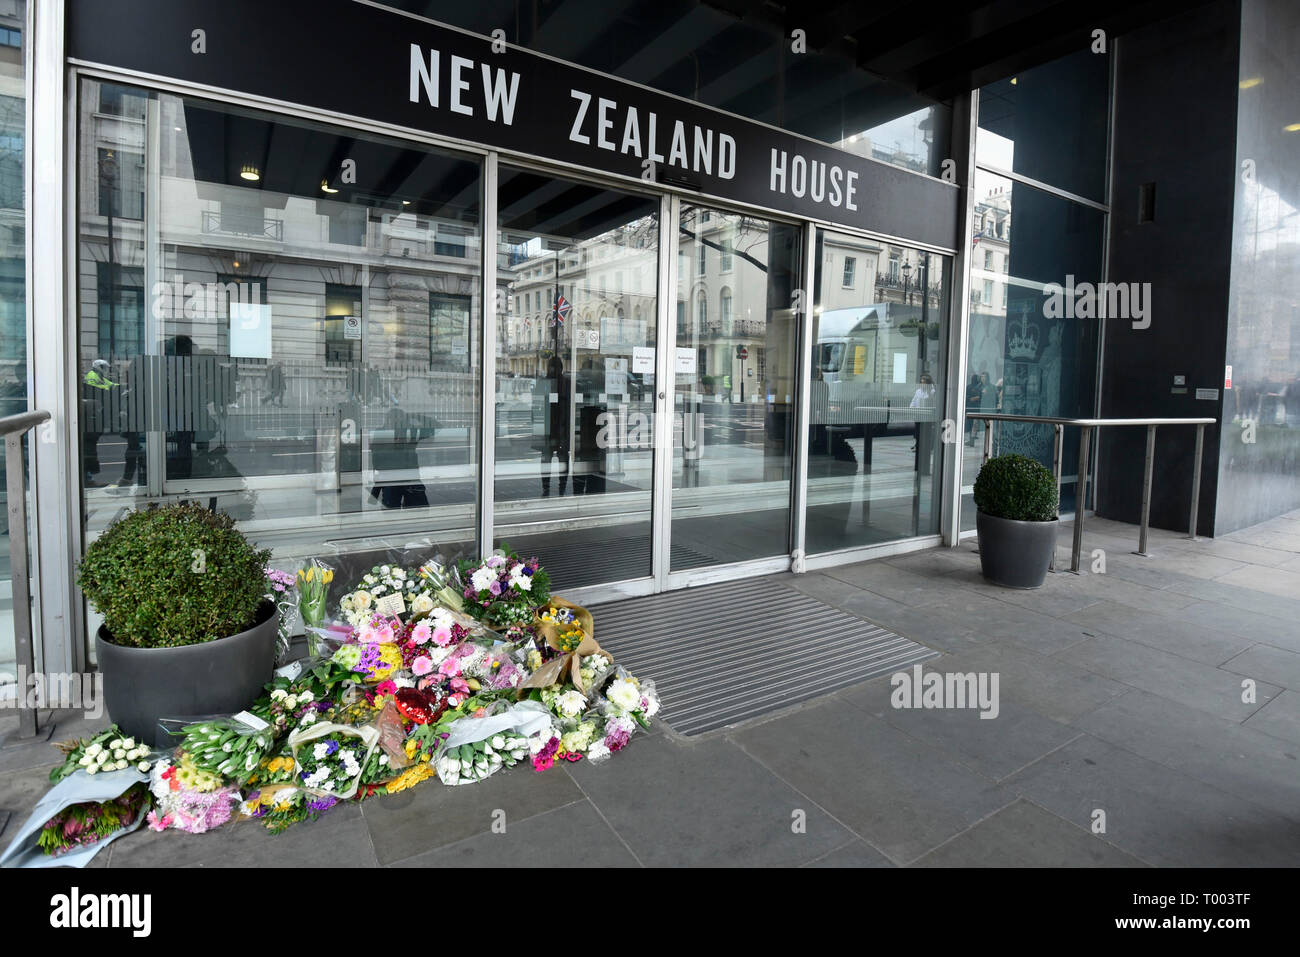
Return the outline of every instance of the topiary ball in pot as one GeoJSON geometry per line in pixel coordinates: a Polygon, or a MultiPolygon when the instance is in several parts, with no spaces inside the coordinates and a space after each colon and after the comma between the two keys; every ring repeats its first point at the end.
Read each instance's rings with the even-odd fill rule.
{"type": "Polygon", "coordinates": [[[1052,472],[1035,460],[1019,454],[1007,454],[990,459],[982,467],[976,479],[974,489],[981,561],[984,576],[993,582],[1011,587],[1031,588],[1040,586],[1045,578],[1055,549],[1057,530],[1057,484],[1052,472]]]}
{"type": "Polygon", "coordinates": [[[96,639],[97,660],[104,677],[106,706],[112,719],[128,734],[162,745],[157,720],[236,712],[253,702],[271,677],[274,665],[276,629],[275,605],[267,599],[265,568],[271,552],[250,545],[230,516],[212,512],[195,503],[177,503],[130,513],[109,526],[87,549],[78,571],[78,582],[89,602],[105,619],[96,639]]]}

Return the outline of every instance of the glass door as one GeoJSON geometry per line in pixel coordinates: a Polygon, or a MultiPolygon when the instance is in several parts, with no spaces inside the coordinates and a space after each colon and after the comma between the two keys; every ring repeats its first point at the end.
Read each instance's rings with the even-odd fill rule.
{"type": "Polygon", "coordinates": [[[789,555],[798,331],[795,296],[801,262],[802,229],[761,218],[682,203],[679,215],[673,405],[674,431],[668,566],[670,574],[741,561],[789,555]]]}
{"type": "Polygon", "coordinates": [[[558,591],[652,576],[660,199],[501,166],[499,177],[494,543],[543,560],[558,591]]]}

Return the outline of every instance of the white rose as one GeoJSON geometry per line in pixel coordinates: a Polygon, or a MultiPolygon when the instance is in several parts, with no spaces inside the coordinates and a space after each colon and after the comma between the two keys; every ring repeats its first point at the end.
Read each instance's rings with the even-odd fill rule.
{"type": "Polygon", "coordinates": [[[311,703],[314,699],[313,693],[308,690],[299,693],[298,698],[298,702],[301,704],[311,703]]]}
{"type": "Polygon", "coordinates": [[[101,745],[97,743],[91,745],[86,749],[85,754],[93,758],[99,754],[103,749],[101,745]]]}
{"type": "Polygon", "coordinates": [[[128,750],[136,747],[136,741],[132,738],[127,738],[123,744],[123,748],[128,750]]]}
{"type": "Polygon", "coordinates": [[[93,775],[97,773],[99,769],[96,765],[92,765],[86,769],[86,774],[93,775]]]}
{"type": "Polygon", "coordinates": [[[391,566],[387,565],[380,566],[380,571],[381,575],[388,576],[391,572],[391,566]]]}
{"type": "Polygon", "coordinates": [[[363,611],[371,606],[374,597],[368,592],[364,590],[358,590],[352,597],[353,606],[359,611],[363,611]]]}
{"type": "Polygon", "coordinates": [[[128,765],[125,760],[118,760],[113,764],[114,769],[119,770],[124,770],[128,765]]]}
{"type": "Polygon", "coordinates": [[[392,574],[393,578],[400,580],[405,579],[405,573],[403,569],[399,568],[394,568],[392,574]]]}
{"type": "Polygon", "coordinates": [[[141,761],[137,766],[137,770],[143,773],[149,771],[149,763],[145,761],[141,761]]]}
{"type": "Polygon", "coordinates": [[[414,598],[411,608],[412,612],[417,615],[428,614],[433,611],[434,605],[433,599],[428,595],[422,593],[414,598]]]}

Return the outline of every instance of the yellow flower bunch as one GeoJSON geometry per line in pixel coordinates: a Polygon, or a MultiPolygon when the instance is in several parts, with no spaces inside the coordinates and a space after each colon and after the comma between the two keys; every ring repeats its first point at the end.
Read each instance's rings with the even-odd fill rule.
{"type": "MultiPolygon", "coordinates": [[[[422,762],[414,764],[405,770],[395,779],[388,783],[385,787],[388,794],[394,794],[409,788],[426,780],[433,775],[434,769],[432,764],[422,762]]],[[[427,762],[427,754],[424,761],[427,762]]]]}
{"type": "Polygon", "coordinates": [[[329,585],[333,580],[334,574],[332,569],[321,569],[317,575],[318,570],[316,566],[310,566],[305,569],[298,570],[298,578],[300,583],[312,583],[318,581],[323,584],[329,585]]]}
{"type": "Polygon", "coordinates": [[[379,646],[380,654],[380,665],[373,671],[372,680],[377,681],[382,681],[387,679],[402,668],[402,654],[399,646],[394,643],[384,643],[379,646]]]}
{"type": "Polygon", "coordinates": [[[176,778],[181,786],[190,789],[205,793],[216,791],[221,787],[221,778],[213,773],[200,769],[194,764],[192,756],[187,753],[183,753],[179,764],[176,770],[176,778]]]}
{"type": "Polygon", "coordinates": [[[409,758],[413,758],[418,747],[417,742],[413,739],[407,739],[404,743],[403,747],[406,755],[409,758]]]}
{"type": "Polygon", "coordinates": [[[580,627],[573,627],[557,635],[557,639],[560,650],[567,652],[571,652],[578,648],[586,636],[580,627]]]}

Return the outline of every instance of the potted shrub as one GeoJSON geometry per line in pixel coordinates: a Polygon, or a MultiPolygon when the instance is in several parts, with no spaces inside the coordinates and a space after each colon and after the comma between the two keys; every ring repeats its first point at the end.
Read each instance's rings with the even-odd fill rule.
{"type": "Polygon", "coordinates": [[[1053,473],[1036,460],[1017,454],[1006,454],[991,459],[982,466],[974,485],[979,546],[983,575],[991,581],[1008,587],[1031,588],[1040,586],[1045,579],[1056,545],[1058,529],[1057,503],[1058,491],[1053,473]]]}
{"type": "Polygon", "coordinates": [[[211,512],[196,503],[179,503],[133,512],[113,523],[87,549],[78,571],[78,583],[89,601],[105,619],[96,636],[98,666],[104,677],[104,699],[111,719],[131,737],[159,744],[158,719],[237,712],[256,699],[272,676],[276,651],[277,617],[275,604],[267,598],[265,570],[270,550],[256,550],[243,536],[230,516],[211,512]]]}

